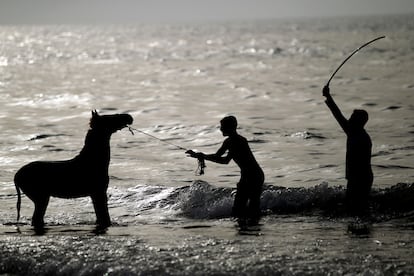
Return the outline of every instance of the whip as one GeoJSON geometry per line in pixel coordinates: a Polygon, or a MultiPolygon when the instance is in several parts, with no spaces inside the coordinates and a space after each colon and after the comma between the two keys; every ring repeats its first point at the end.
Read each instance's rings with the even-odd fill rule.
{"type": "Polygon", "coordinates": [[[366,46],[380,39],[385,38],[385,36],[381,36],[379,37],[378,37],[369,41],[362,45],[351,53],[338,67],[333,73],[330,78],[326,84],[326,86],[330,86],[329,85],[331,81],[335,75],[344,64],[355,54],[360,50],[366,46]]]}

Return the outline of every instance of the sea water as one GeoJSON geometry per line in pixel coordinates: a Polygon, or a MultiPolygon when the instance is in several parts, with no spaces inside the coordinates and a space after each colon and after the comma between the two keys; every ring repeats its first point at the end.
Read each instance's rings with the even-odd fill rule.
{"type": "Polygon", "coordinates": [[[0,26],[0,168],[0,274],[96,275],[286,275],[321,274],[405,275],[414,274],[414,188],[413,184],[414,164],[414,16],[364,17],[157,25],[91,26],[0,26]],[[257,227],[242,230],[230,216],[239,170],[233,162],[226,166],[207,162],[205,175],[195,176],[196,162],[176,147],[138,132],[133,135],[126,129],[113,134],[111,144],[109,210],[113,224],[106,232],[96,233],[94,225],[95,217],[90,199],[51,199],[45,218],[47,232],[37,236],[30,224],[34,204],[23,195],[20,223],[16,222],[16,193],[13,181],[14,174],[22,165],[35,160],[63,160],[73,158],[82,148],[91,113],[95,108],[102,114],[129,113],[134,117],[133,127],[180,147],[214,153],[224,140],[218,127],[221,118],[230,114],[238,117],[240,134],[246,137],[266,176],[261,205],[264,216],[257,227]],[[367,41],[382,35],[387,36],[364,48],[347,62],[331,82],[331,92],[347,118],[356,107],[366,109],[371,117],[366,127],[373,141],[373,169],[375,176],[369,218],[348,217],[340,211],[345,192],[344,166],[346,137],[324,104],[321,89],[337,66],[355,49],[367,41]]]}

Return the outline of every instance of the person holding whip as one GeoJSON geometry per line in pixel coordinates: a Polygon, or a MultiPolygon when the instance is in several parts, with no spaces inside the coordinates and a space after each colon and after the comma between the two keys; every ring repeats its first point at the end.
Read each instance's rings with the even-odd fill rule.
{"type": "Polygon", "coordinates": [[[346,172],[345,176],[347,180],[346,201],[346,207],[348,212],[352,215],[364,214],[368,209],[368,201],[374,177],[371,166],[372,140],[364,128],[368,120],[368,113],[364,110],[355,109],[349,119],[346,119],[335,102],[331,95],[329,86],[332,79],[342,66],[355,54],[368,45],[378,40],[385,38],[385,36],[380,36],[365,43],[350,54],[336,69],[324,87],[322,93],[326,100],[325,102],[331,111],[333,115],[347,136],[346,153],[346,172]]]}
{"type": "Polygon", "coordinates": [[[368,209],[368,199],[373,181],[373,173],[371,167],[371,155],[372,143],[369,135],[364,128],[365,125],[368,120],[368,113],[364,110],[355,109],[349,119],[346,119],[333,99],[331,95],[329,86],[325,86],[323,89],[323,94],[326,98],[325,102],[331,111],[333,115],[347,136],[346,157],[346,177],[347,181],[346,198],[346,209],[352,214],[362,214],[368,209]]]}

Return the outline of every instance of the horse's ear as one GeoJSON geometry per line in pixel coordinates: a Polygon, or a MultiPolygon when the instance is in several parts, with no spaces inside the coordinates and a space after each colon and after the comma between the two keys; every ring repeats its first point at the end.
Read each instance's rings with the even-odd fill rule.
{"type": "Polygon", "coordinates": [[[92,111],[92,117],[98,117],[99,115],[97,111],[95,110],[97,109],[93,110],[92,111]]]}

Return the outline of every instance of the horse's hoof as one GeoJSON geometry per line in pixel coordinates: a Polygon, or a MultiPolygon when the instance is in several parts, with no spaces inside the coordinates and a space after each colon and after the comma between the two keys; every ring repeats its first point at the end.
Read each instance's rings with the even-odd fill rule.
{"type": "Polygon", "coordinates": [[[107,222],[98,222],[96,223],[96,227],[100,229],[105,229],[111,226],[111,222],[109,221],[105,221],[107,222]]]}
{"type": "Polygon", "coordinates": [[[42,227],[39,228],[35,227],[34,230],[35,234],[38,235],[42,235],[46,234],[47,230],[46,232],[46,228],[42,227]]]}
{"type": "Polygon", "coordinates": [[[44,223],[32,223],[33,228],[36,235],[44,235],[46,233],[46,229],[44,225],[44,223]]]}
{"type": "Polygon", "coordinates": [[[98,225],[97,225],[93,231],[91,232],[95,234],[95,235],[99,235],[106,234],[106,233],[108,229],[108,227],[102,227],[98,225]]]}

